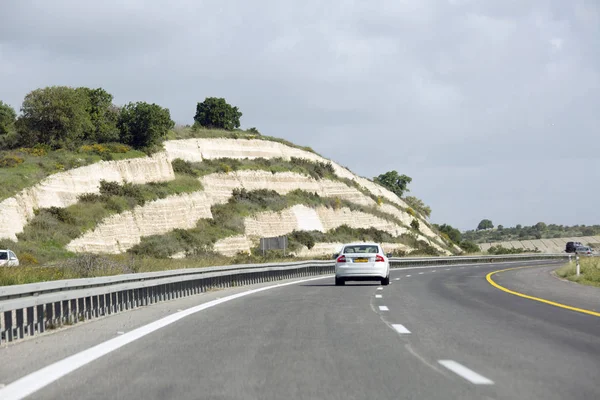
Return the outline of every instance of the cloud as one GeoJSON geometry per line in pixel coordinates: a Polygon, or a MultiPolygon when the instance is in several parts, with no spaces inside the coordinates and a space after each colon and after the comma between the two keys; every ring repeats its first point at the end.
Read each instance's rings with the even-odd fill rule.
{"type": "Polygon", "coordinates": [[[227,0],[221,2],[116,0],[86,4],[73,0],[2,2],[0,15],[10,15],[0,26],[0,99],[18,108],[26,92],[52,84],[102,86],[115,95],[115,102],[148,100],[169,107],[176,122],[191,123],[196,103],[208,96],[224,97],[243,111],[243,126],[257,126],[261,132],[305,144],[368,177],[393,169],[414,177],[413,192],[432,205],[434,222],[448,222],[465,229],[484,216],[502,224],[546,222],[569,223],[600,223],[592,199],[599,194],[598,185],[570,185],[566,171],[573,170],[593,182],[599,180],[597,130],[600,125],[600,56],[594,49],[600,48],[600,7],[596,1],[441,0],[321,1],[227,0]],[[531,191],[523,182],[545,182],[531,191]],[[577,197],[577,209],[564,204],[577,197]],[[544,203],[534,203],[542,195],[544,203]]]}

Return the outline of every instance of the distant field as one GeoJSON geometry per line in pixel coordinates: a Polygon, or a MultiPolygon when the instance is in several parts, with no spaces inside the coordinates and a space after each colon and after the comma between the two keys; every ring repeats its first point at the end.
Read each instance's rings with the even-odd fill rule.
{"type": "Polygon", "coordinates": [[[596,236],[572,237],[547,239],[527,240],[502,242],[482,243],[478,244],[482,251],[487,251],[492,246],[501,246],[507,248],[522,248],[535,250],[536,249],[544,253],[562,253],[565,251],[566,243],[570,241],[577,241],[582,243],[585,245],[591,244],[593,247],[594,243],[599,250],[600,248],[600,235],[596,236]]]}

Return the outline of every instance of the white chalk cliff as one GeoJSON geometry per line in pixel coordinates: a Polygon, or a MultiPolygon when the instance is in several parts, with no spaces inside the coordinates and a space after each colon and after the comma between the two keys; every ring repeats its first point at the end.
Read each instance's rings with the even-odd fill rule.
{"type": "Polygon", "coordinates": [[[16,235],[21,232],[26,224],[34,215],[34,209],[53,207],[66,207],[76,203],[79,195],[86,193],[98,193],[101,180],[121,182],[144,183],[174,180],[175,177],[172,166],[165,153],[161,152],[149,157],[138,158],[115,161],[104,161],[51,175],[32,187],[23,190],[16,195],[0,202],[0,239],[6,239],[17,240],[16,235]]]}
{"type": "MultiPolygon", "coordinates": [[[[100,180],[123,182],[142,183],[174,180],[175,176],[170,162],[178,158],[193,162],[201,162],[206,159],[225,158],[251,159],[258,158],[282,158],[288,160],[293,157],[331,163],[337,176],[354,181],[374,195],[379,196],[394,204],[377,204],[374,200],[356,188],[339,181],[325,179],[317,180],[311,177],[291,172],[273,173],[268,171],[248,170],[229,173],[213,174],[200,178],[204,191],[170,196],[106,218],[94,228],[68,244],[67,248],[74,252],[120,253],[140,242],[142,237],[166,233],[177,228],[190,229],[201,218],[212,218],[211,205],[228,202],[234,188],[274,190],[282,195],[298,189],[316,193],[323,197],[338,198],[359,206],[377,207],[379,211],[394,217],[404,225],[409,225],[414,218],[403,210],[408,206],[393,193],[333,162],[313,153],[277,142],[254,139],[213,139],[203,138],[165,141],[165,150],[150,157],[116,161],[101,162],[52,175],[35,185],[0,203],[0,237],[14,240],[34,214],[35,209],[49,207],[66,207],[77,202],[78,196],[85,193],[98,193],[100,180]]],[[[395,235],[406,232],[407,228],[372,214],[343,208],[337,210],[320,207],[315,209],[303,206],[296,206],[278,213],[266,213],[246,218],[246,234],[220,240],[214,250],[224,254],[234,254],[241,250],[249,249],[256,237],[288,233],[292,230],[313,230],[326,231],[344,224],[357,228],[375,227],[395,235]]],[[[425,221],[421,221],[419,239],[427,241],[440,250],[441,239],[428,227],[425,221]]]]}

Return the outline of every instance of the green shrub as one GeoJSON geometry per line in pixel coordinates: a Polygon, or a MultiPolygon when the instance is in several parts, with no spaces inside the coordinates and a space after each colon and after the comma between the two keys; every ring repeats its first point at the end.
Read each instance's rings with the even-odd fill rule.
{"type": "Polygon", "coordinates": [[[288,237],[289,241],[292,242],[296,242],[302,245],[308,247],[306,248],[311,249],[313,248],[315,244],[315,240],[313,236],[309,232],[305,231],[293,231],[288,237]]]}
{"type": "Polygon", "coordinates": [[[73,217],[68,210],[64,208],[54,207],[49,207],[51,208],[47,208],[43,211],[45,212],[57,219],[58,221],[70,224],[74,223],[74,219],[73,217]]]}
{"type": "Polygon", "coordinates": [[[172,165],[174,172],[188,175],[193,176],[198,176],[198,173],[193,168],[191,163],[187,161],[178,158],[172,161],[172,165]]]}
{"type": "Polygon", "coordinates": [[[0,159],[0,167],[15,167],[20,164],[24,163],[24,159],[20,157],[13,155],[8,155],[1,158],[0,159]]]}
{"type": "Polygon", "coordinates": [[[418,220],[417,219],[413,219],[410,224],[411,228],[416,229],[414,230],[419,230],[420,226],[420,224],[418,220]]]}
{"type": "Polygon", "coordinates": [[[475,253],[481,251],[481,250],[478,245],[471,241],[470,241],[465,240],[460,242],[459,246],[467,253],[475,253]]]}
{"type": "Polygon", "coordinates": [[[516,248],[506,248],[500,245],[496,245],[498,246],[492,246],[488,249],[487,253],[493,255],[519,254],[528,253],[540,253],[540,251],[536,249],[534,250],[530,249],[516,248]]]}

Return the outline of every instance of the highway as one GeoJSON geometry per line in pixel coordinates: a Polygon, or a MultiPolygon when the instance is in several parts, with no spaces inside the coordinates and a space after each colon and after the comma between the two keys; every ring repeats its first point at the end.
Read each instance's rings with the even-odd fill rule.
{"type": "MultiPolygon", "coordinates": [[[[492,286],[485,278],[490,272],[530,264],[496,264],[391,270],[391,285],[384,287],[365,281],[334,287],[333,277],[310,279],[268,289],[273,283],[207,293],[113,316],[0,349],[0,383],[6,385],[0,392],[0,398],[17,398],[31,381],[41,387],[27,398],[41,399],[477,399],[600,399],[600,318],[515,296],[492,286]],[[98,345],[80,357],[81,367],[60,376],[65,364],[51,364],[98,345]],[[188,315],[148,333],[147,323],[182,312],[196,306],[188,315]],[[122,337],[126,343],[110,352],[102,343],[122,337]],[[48,364],[53,368],[36,376],[36,371],[48,364]],[[29,375],[29,381],[10,383],[29,375]],[[227,302],[229,295],[241,295],[227,302]]],[[[584,296],[578,297],[579,285],[559,281],[548,273],[559,265],[544,262],[529,268],[499,273],[493,276],[498,285],[561,302],[591,310],[600,302],[600,290],[586,287],[584,296]]]]}

